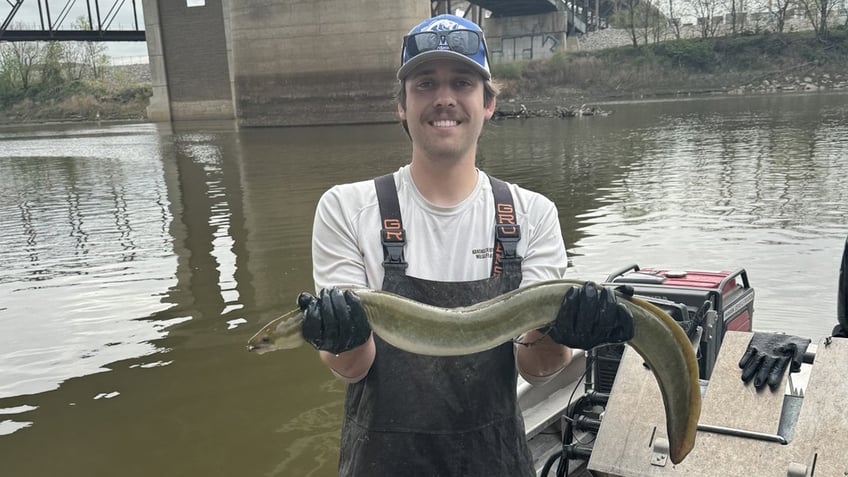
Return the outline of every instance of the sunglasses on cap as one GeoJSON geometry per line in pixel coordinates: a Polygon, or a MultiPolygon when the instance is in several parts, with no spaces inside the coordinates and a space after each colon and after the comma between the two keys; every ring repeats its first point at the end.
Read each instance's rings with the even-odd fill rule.
{"type": "Polygon", "coordinates": [[[421,53],[434,50],[448,50],[468,56],[477,54],[484,42],[480,33],[472,30],[460,29],[455,30],[435,31],[428,31],[420,32],[405,36],[403,40],[404,48],[401,54],[402,55],[401,62],[403,63],[405,53],[408,60],[421,53]]]}

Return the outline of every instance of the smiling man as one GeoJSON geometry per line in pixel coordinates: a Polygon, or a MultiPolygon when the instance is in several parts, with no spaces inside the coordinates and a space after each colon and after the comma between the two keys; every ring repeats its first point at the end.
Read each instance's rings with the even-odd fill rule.
{"type": "MultiPolygon", "coordinates": [[[[319,199],[313,230],[313,275],[318,296],[304,293],[298,299],[304,313],[303,337],[320,351],[320,359],[347,384],[338,474],[345,476],[535,476],[516,393],[517,373],[532,383],[543,382],[557,374],[571,359],[567,328],[559,328],[560,317],[549,329],[532,331],[485,352],[455,357],[422,356],[397,349],[372,333],[355,292],[340,289],[372,288],[386,290],[423,303],[444,307],[468,306],[541,280],[563,278],[568,261],[555,205],[542,195],[488,176],[476,167],[477,144],[486,121],[494,114],[497,91],[491,81],[486,43],[480,26],[458,16],[440,15],[416,25],[402,41],[397,113],[412,142],[411,162],[392,173],[370,181],[334,186],[319,199]]],[[[573,319],[619,316],[612,297],[591,287],[567,293],[559,314],[573,319]]],[[[621,341],[631,336],[606,337],[603,341],[621,341]]]]}

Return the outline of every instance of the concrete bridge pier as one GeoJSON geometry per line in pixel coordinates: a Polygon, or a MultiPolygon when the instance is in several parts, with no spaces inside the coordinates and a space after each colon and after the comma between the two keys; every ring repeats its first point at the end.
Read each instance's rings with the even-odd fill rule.
{"type": "MultiPolygon", "coordinates": [[[[153,91],[147,117],[155,121],[234,119],[242,126],[280,126],[386,122],[397,121],[394,97],[397,87],[396,72],[400,62],[401,39],[411,27],[430,16],[430,2],[418,0],[238,0],[143,0],[153,91]]],[[[485,29],[492,62],[496,64],[547,58],[565,47],[566,12],[557,12],[509,17],[474,18],[485,29]]],[[[480,8],[473,5],[471,15],[481,17],[480,8]]]]}
{"type": "Polygon", "coordinates": [[[395,74],[400,62],[400,41],[409,28],[429,16],[429,2],[418,0],[362,0],[355,2],[348,0],[292,0],[269,3],[262,0],[241,0],[231,4],[231,28],[235,92],[239,123],[248,126],[359,123],[397,120],[395,104],[393,98],[397,82],[395,74]]]}
{"type": "Polygon", "coordinates": [[[399,65],[400,39],[415,24],[429,16],[429,4],[420,0],[360,0],[353,5],[349,0],[282,0],[274,2],[262,0],[143,0],[153,91],[147,116],[153,121],[172,121],[202,119],[236,119],[243,126],[359,123],[397,120],[393,97],[396,87],[395,72],[399,65]]]}
{"type": "Polygon", "coordinates": [[[229,19],[228,0],[187,1],[183,0],[143,0],[143,5],[153,93],[148,110],[148,118],[154,121],[224,119],[231,119],[235,117],[230,59],[231,53],[228,23],[229,19]]]}

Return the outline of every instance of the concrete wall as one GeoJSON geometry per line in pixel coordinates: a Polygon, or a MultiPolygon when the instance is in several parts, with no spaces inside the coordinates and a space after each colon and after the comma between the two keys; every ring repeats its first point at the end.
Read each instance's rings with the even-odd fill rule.
{"type": "Polygon", "coordinates": [[[186,0],[143,0],[154,96],[148,109],[148,116],[153,120],[233,119],[234,115],[224,7],[221,0],[206,0],[203,6],[188,7],[186,0]]]}
{"type": "Polygon", "coordinates": [[[237,115],[240,124],[248,126],[278,125],[331,124],[398,120],[393,97],[397,82],[395,74],[399,66],[401,37],[413,26],[429,16],[429,2],[418,0],[239,0],[230,3],[230,22],[237,115]]]}
{"type": "Polygon", "coordinates": [[[515,17],[495,17],[485,19],[481,25],[486,34],[486,40],[489,47],[490,59],[493,64],[508,63],[519,61],[536,60],[550,58],[557,52],[565,49],[566,41],[567,21],[566,12],[553,12],[553,13],[515,17]]]}
{"type": "Polygon", "coordinates": [[[223,18],[223,23],[225,38],[227,53],[228,75],[230,94],[231,107],[233,112],[232,118],[234,119],[238,114],[235,102],[232,99],[236,97],[235,88],[235,74],[233,66],[234,63],[233,58],[232,43],[230,19],[231,4],[240,0],[222,0],[223,18]]]}
{"type": "Polygon", "coordinates": [[[147,110],[148,119],[155,122],[171,122],[170,100],[168,93],[167,77],[165,69],[165,60],[163,51],[160,18],[157,0],[143,0],[143,6],[147,47],[151,77],[152,94],[147,110]]]}
{"type": "MultiPolygon", "coordinates": [[[[425,0],[204,0],[143,0],[153,91],[147,116],[154,121],[206,119],[236,119],[243,126],[299,125],[386,122],[397,121],[394,97],[397,86],[395,75],[400,62],[401,38],[415,25],[430,15],[430,2],[425,0]],[[187,3],[205,5],[188,7],[187,3]]],[[[564,12],[529,16],[485,19],[483,23],[493,63],[548,58],[565,46],[566,17],[564,12]]]]}

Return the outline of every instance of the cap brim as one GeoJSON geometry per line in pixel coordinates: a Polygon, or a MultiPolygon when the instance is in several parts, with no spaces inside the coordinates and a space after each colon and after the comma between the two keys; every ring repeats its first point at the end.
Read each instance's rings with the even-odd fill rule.
{"type": "Polygon", "coordinates": [[[491,80],[491,75],[490,71],[483,67],[473,59],[465,55],[449,50],[434,50],[421,53],[412,58],[400,67],[397,73],[398,80],[404,80],[415,68],[424,63],[441,59],[445,59],[459,61],[471,67],[480,74],[487,80],[491,80]]]}

